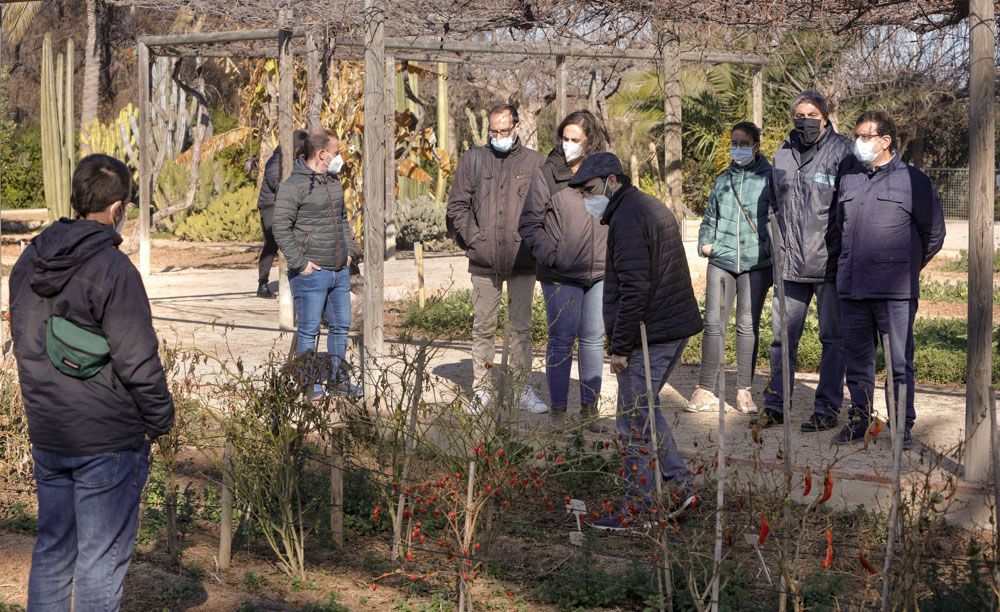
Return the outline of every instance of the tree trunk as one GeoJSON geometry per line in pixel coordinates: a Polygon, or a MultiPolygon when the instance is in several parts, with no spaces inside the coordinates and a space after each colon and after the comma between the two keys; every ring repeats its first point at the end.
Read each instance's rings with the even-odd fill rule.
{"type": "MultiPolygon", "coordinates": [[[[81,118],[80,123],[81,131],[89,129],[92,122],[98,117],[99,97],[100,59],[100,46],[98,42],[98,13],[100,9],[99,0],[87,0],[86,4],[87,12],[87,33],[86,44],[84,48],[84,73],[81,103],[81,118]]],[[[83,153],[93,152],[83,144],[86,149],[83,153]]]]}

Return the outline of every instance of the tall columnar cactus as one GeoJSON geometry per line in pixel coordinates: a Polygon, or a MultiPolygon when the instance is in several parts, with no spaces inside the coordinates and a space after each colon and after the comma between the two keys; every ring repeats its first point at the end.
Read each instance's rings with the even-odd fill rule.
{"type": "Polygon", "coordinates": [[[43,159],[43,183],[47,208],[51,220],[71,216],[70,197],[71,179],[76,160],[73,100],[74,45],[72,39],[67,40],[66,54],[60,54],[53,60],[51,35],[47,33],[43,39],[41,75],[41,119],[43,159]]]}
{"type": "Polygon", "coordinates": [[[107,124],[102,123],[96,118],[90,123],[81,127],[80,141],[82,145],[80,155],[84,155],[84,147],[92,153],[103,153],[120,159],[128,165],[133,173],[133,178],[137,180],[138,154],[136,147],[138,135],[138,109],[129,102],[122,110],[114,121],[107,124]]]}

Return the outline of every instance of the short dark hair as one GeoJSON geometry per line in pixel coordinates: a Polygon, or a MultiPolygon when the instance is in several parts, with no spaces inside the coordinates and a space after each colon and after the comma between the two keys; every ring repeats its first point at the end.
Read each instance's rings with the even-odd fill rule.
{"type": "Polygon", "coordinates": [[[303,154],[306,159],[314,159],[320,150],[327,148],[332,140],[338,139],[337,135],[332,131],[325,129],[318,129],[309,133],[303,145],[303,154]]]}
{"type": "Polygon", "coordinates": [[[607,134],[596,117],[589,110],[577,110],[566,116],[558,126],[556,132],[556,137],[561,140],[565,128],[570,125],[575,125],[582,129],[586,137],[586,143],[584,147],[583,156],[585,157],[593,153],[606,150],[609,138],[607,134]]]}
{"type": "Polygon", "coordinates": [[[869,110],[861,113],[858,117],[855,123],[855,128],[866,122],[871,122],[875,124],[879,136],[890,136],[891,142],[889,147],[891,151],[897,151],[897,129],[895,123],[885,112],[878,110],[869,110]]]}
{"type": "Polygon", "coordinates": [[[816,90],[805,90],[798,94],[791,104],[790,111],[793,116],[796,108],[801,104],[806,103],[814,105],[821,113],[824,119],[829,119],[829,108],[825,96],[816,90]]]}
{"type": "Polygon", "coordinates": [[[78,163],[73,175],[70,203],[78,218],[89,214],[103,211],[116,201],[127,202],[131,199],[132,185],[132,175],[125,163],[113,157],[103,154],[93,154],[85,157],[78,163]]]}
{"type": "Polygon", "coordinates": [[[516,107],[510,104],[500,104],[495,106],[489,111],[488,118],[490,119],[497,115],[508,111],[511,115],[513,125],[517,125],[519,122],[519,115],[516,107]]]}
{"type": "Polygon", "coordinates": [[[761,140],[761,132],[759,127],[754,123],[750,121],[743,121],[734,125],[731,130],[731,133],[738,130],[743,132],[750,136],[754,144],[760,144],[761,140]]]}
{"type": "Polygon", "coordinates": [[[305,143],[308,138],[308,133],[303,130],[295,130],[293,133],[293,158],[296,159],[303,154],[305,143]]]}

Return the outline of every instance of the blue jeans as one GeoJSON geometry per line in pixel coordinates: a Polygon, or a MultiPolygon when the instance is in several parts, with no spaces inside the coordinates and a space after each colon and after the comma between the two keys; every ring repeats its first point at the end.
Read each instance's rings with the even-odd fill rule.
{"type": "Polygon", "coordinates": [[[38,502],[38,536],[32,555],[27,608],[31,612],[70,611],[71,594],[75,611],[81,612],[119,610],[123,594],[122,584],[130,562],[136,533],[140,495],[149,472],[149,444],[145,442],[140,449],[73,457],[68,457],[36,449],[32,450],[38,502]]]}
{"type": "Polygon", "coordinates": [[[601,386],[603,362],[604,330],[602,312],[603,280],[588,288],[556,283],[541,283],[546,308],[548,332],[546,358],[546,374],[552,408],[567,407],[574,344],[579,340],[578,368],[581,405],[595,405],[599,397],[601,386]]]}
{"type": "Polygon", "coordinates": [[[642,506],[650,506],[650,494],[655,491],[655,465],[652,452],[658,452],[661,473],[664,482],[675,487],[685,487],[691,485],[692,475],[684,463],[665,418],[660,409],[659,394],[673,369],[680,361],[687,339],[649,346],[651,380],[654,398],[656,432],[659,449],[652,449],[649,425],[649,411],[642,345],[635,348],[629,356],[626,370],[617,374],[618,394],[616,421],[617,434],[624,448],[624,474],[626,486],[626,501],[642,506]]]}
{"type": "Polygon", "coordinates": [[[705,305],[705,320],[699,386],[709,391],[715,392],[720,365],[720,354],[727,332],[734,298],[736,302],[736,334],[737,388],[746,388],[751,386],[758,356],[759,324],[764,301],[772,282],[772,267],[766,267],[741,273],[737,275],[710,264],[707,271],[707,281],[705,305]]]}
{"type": "Polygon", "coordinates": [[[327,346],[334,383],[348,380],[345,369],[341,365],[345,358],[348,335],[351,323],[350,282],[349,268],[345,267],[340,270],[319,269],[305,276],[296,272],[289,272],[290,284],[293,296],[297,325],[297,349],[299,354],[316,350],[322,318],[325,311],[329,327],[327,339],[327,346]]]}
{"type": "MultiPolygon", "coordinates": [[[[819,337],[822,347],[819,371],[819,380],[814,401],[814,413],[836,417],[843,402],[844,392],[845,361],[840,324],[840,302],[835,282],[815,283],[783,282],[786,301],[786,315],[788,320],[789,358],[793,366],[790,370],[790,389],[794,389],[795,367],[799,342],[802,334],[809,304],[813,296],[816,295],[819,323],[819,337]]],[[[768,385],[764,391],[765,408],[779,413],[783,412],[781,344],[781,319],[776,289],[772,307],[772,326],[774,337],[770,350],[771,375],[768,385]]]]}
{"type": "Polygon", "coordinates": [[[914,347],[913,327],[917,306],[917,300],[883,300],[879,299],[861,300],[844,299],[841,305],[842,327],[844,333],[846,358],[846,379],[852,405],[866,415],[871,415],[875,380],[876,348],[883,334],[888,334],[890,343],[894,396],[899,398],[899,387],[905,383],[907,392],[905,400],[906,427],[911,428],[915,420],[914,392],[914,369],[913,365],[914,347]]]}

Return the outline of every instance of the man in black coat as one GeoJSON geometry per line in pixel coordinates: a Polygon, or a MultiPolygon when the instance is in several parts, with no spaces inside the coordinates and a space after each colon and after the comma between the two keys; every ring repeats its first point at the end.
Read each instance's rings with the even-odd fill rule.
{"type": "Polygon", "coordinates": [[[131,191],[131,173],[123,162],[105,155],[90,155],[79,162],[73,176],[71,202],[77,218],[59,220],[34,238],[13,268],[10,279],[12,339],[31,440],[38,501],[38,526],[29,582],[28,609],[69,609],[71,597],[76,610],[118,610],[122,599],[122,583],[130,561],[136,532],[140,493],[148,475],[150,442],[173,427],[174,408],[158,353],[158,341],[152,325],[149,302],[139,273],[118,246],[131,191]],[[81,366],[64,356],[56,360],[52,351],[60,346],[60,338],[46,333],[57,320],[77,337],[94,338],[84,348],[110,359],[93,375],[65,373],[81,366]]]}
{"type": "Polygon", "coordinates": [[[905,411],[904,449],[911,445],[911,429],[916,418],[914,405],[913,328],[919,294],[919,272],[942,247],[945,235],[944,213],[929,177],[899,159],[895,122],[879,110],[860,114],[855,127],[855,154],[858,162],[841,178],[837,212],[843,239],[838,265],[837,286],[840,299],[846,361],[846,380],[852,403],[849,421],[834,440],[840,444],[864,439],[872,415],[877,335],[888,334],[895,396],[905,411]],[[906,396],[900,399],[900,387],[905,384],[906,396]]]}
{"type": "MultiPolygon", "coordinates": [[[[266,163],[263,180],[258,199],[258,205],[264,242],[258,261],[258,284],[257,297],[261,298],[272,299],[276,297],[269,287],[269,275],[279,248],[272,231],[276,195],[282,180],[282,155],[281,148],[277,147],[266,163]]],[[[294,163],[303,152],[303,147],[308,135],[306,131],[296,130],[293,134],[293,156],[290,163],[294,163]]]]}
{"type": "Polygon", "coordinates": [[[608,226],[603,312],[612,372],[617,375],[618,393],[616,428],[625,450],[626,503],[614,513],[592,522],[596,529],[621,530],[645,521],[642,514],[657,503],[652,499],[656,475],[651,458],[647,387],[640,323],[645,323],[649,353],[649,367],[654,398],[654,419],[659,449],[652,449],[658,456],[661,475],[671,495],[667,502],[671,514],[676,515],[696,502],[691,473],[686,467],[659,407],[659,392],[680,360],[688,338],[703,330],[703,322],[694,293],[678,225],[672,213],[663,203],[632,186],[624,174],[619,160],[613,153],[601,152],[587,158],[569,184],[581,191],[588,211],[608,226]]]}

